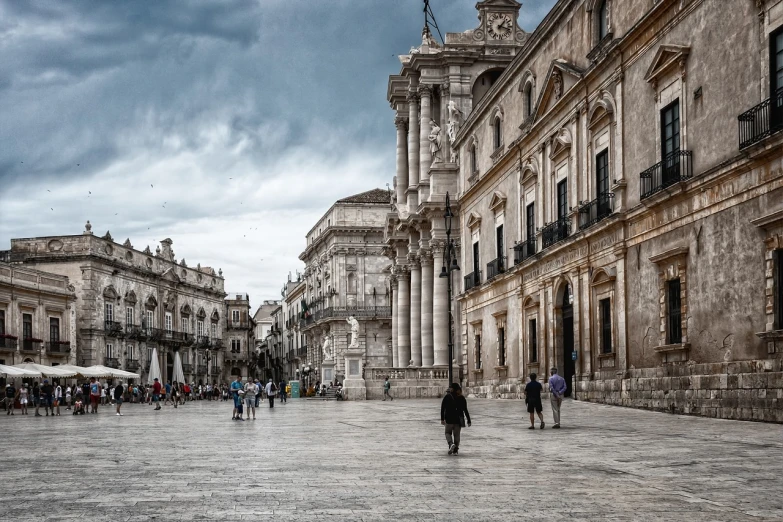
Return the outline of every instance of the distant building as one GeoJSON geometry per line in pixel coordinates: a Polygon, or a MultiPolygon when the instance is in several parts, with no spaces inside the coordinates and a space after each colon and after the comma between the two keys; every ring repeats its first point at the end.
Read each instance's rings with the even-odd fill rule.
{"type": "Polygon", "coordinates": [[[223,372],[226,379],[233,380],[233,376],[240,375],[244,378],[254,376],[256,367],[258,363],[258,356],[255,350],[255,331],[256,325],[254,320],[250,315],[251,306],[248,294],[232,293],[225,300],[225,313],[224,340],[225,349],[223,361],[229,370],[223,372]]]}
{"type": "Polygon", "coordinates": [[[273,362],[274,358],[272,354],[273,338],[273,330],[275,326],[276,313],[281,307],[281,301],[273,300],[265,300],[258,308],[253,316],[255,327],[255,350],[257,354],[257,371],[256,376],[265,380],[273,377],[273,362]]]}
{"type": "MultiPolygon", "coordinates": [[[[165,379],[170,380],[173,373],[174,352],[180,352],[186,379],[194,382],[220,379],[223,348],[224,280],[221,273],[207,267],[189,267],[184,260],[177,262],[170,239],[163,240],[154,253],[147,247],[143,250],[135,249],[128,238],[123,244],[116,243],[108,231],[103,237],[94,236],[89,221],[81,235],[70,235],[12,239],[9,260],[21,271],[31,268],[68,277],[76,295],[75,336],[68,336],[72,346],[70,361],[83,366],[99,364],[141,373],[145,381],[154,347],[158,349],[159,363],[165,379]]],[[[36,319],[41,329],[43,314],[36,319]]]]}
{"type": "Polygon", "coordinates": [[[301,332],[299,327],[306,287],[304,280],[300,278],[296,281],[288,281],[284,287],[283,314],[285,321],[283,326],[284,342],[284,348],[287,353],[285,358],[287,367],[286,375],[289,380],[301,380],[305,375],[309,376],[312,372],[308,370],[307,347],[305,335],[301,332]]]}

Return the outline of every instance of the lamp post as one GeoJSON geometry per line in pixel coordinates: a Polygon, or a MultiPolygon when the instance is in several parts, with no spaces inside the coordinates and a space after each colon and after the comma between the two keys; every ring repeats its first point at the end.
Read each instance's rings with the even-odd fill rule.
{"type": "Polygon", "coordinates": [[[456,256],[456,250],[454,242],[451,238],[451,232],[453,215],[450,204],[450,198],[447,191],[444,216],[446,233],[446,245],[444,251],[442,269],[439,277],[448,279],[447,287],[448,291],[448,373],[449,386],[453,381],[453,322],[451,309],[452,293],[452,282],[451,271],[460,270],[456,256]]]}

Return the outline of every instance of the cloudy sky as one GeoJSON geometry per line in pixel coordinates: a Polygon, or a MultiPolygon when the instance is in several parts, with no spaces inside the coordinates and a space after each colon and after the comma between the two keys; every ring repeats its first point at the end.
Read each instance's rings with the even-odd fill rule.
{"type": "MultiPolygon", "coordinates": [[[[287,274],[303,268],[297,257],[304,247],[304,235],[336,199],[391,183],[394,174],[395,132],[392,113],[385,98],[388,75],[399,73],[398,55],[419,44],[423,17],[421,0],[225,0],[138,2],[0,0],[0,250],[10,248],[10,238],[81,233],[88,218],[100,236],[108,230],[119,243],[128,238],[140,250],[170,236],[178,259],[223,269],[227,291],[248,291],[254,308],[264,299],[278,299],[287,274]]],[[[477,26],[475,0],[430,0],[442,32],[460,32],[477,26]]],[[[531,32],[555,0],[526,0],[519,25],[531,32]]]]}

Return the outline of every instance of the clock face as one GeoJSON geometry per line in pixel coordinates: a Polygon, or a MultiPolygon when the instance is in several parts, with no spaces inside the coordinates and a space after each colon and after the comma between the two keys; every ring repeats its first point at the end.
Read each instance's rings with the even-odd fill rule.
{"type": "Polygon", "coordinates": [[[509,15],[497,13],[493,13],[488,16],[488,34],[494,39],[507,39],[511,36],[513,27],[512,21],[509,15]]]}

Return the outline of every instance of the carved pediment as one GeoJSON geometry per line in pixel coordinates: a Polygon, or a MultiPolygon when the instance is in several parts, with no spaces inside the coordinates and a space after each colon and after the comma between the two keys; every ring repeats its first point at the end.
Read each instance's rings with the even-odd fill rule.
{"type": "Polygon", "coordinates": [[[191,315],[192,311],[192,310],[189,304],[185,303],[180,309],[180,313],[183,315],[191,315]]]}
{"type": "Polygon", "coordinates": [[[130,290],[125,296],[124,300],[125,299],[126,303],[133,305],[137,302],[137,297],[134,291],[130,290]]]}
{"type": "Polygon", "coordinates": [[[566,128],[561,128],[552,140],[552,145],[550,153],[550,159],[553,159],[562,154],[570,151],[573,142],[571,132],[566,128]]]}
{"type": "Polygon", "coordinates": [[[653,84],[654,88],[657,87],[658,80],[674,68],[679,67],[681,72],[684,72],[685,64],[690,51],[690,47],[678,45],[661,45],[658,49],[644,77],[647,82],[653,84]]]}
{"type": "Polygon", "coordinates": [[[612,267],[608,268],[600,267],[595,269],[592,275],[590,282],[591,286],[598,286],[604,284],[610,284],[614,282],[616,278],[616,268],[612,267]]]}
{"type": "Polygon", "coordinates": [[[579,68],[562,59],[558,59],[553,61],[551,65],[539,97],[534,113],[534,119],[537,119],[550,110],[583,76],[583,71],[579,68]]]}
{"type": "Polygon", "coordinates": [[[219,321],[220,319],[220,317],[218,311],[215,309],[213,309],[213,311],[211,315],[211,320],[214,321],[219,321]]]}
{"type": "Polygon", "coordinates": [[[525,160],[522,164],[521,168],[521,172],[520,183],[524,185],[537,178],[539,170],[538,167],[538,162],[535,157],[531,156],[525,160]]]}
{"type": "Polygon", "coordinates": [[[108,285],[103,291],[103,297],[110,300],[114,300],[118,299],[119,295],[112,285],[108,285]]]}
{"type": "Polygon", "coordinates": [[[481,220],[481,216],[475,212],[471,212],[471,213],[468,218],[467,223],[468,228],[471,229],[475,228],[479,226],[480,226],[481,220]]]}
{"type": "Polygon", "coordinates": [[[506,197],[502,192],[498,191],[494,191],[494,192],[491,198],[489,206],[491,210],[495,212],[500,211],[505,209],[506,197]]]}
{"type": "Polygon", "coordinates": [[[204,309],[203,308],[199,308],[197,315],[198,318],[203,320],[206,316],[206,313],[204,309]]]}
{"type": "Polygon", "coordinates": [[[167,268],[169,269],[165,270],[161,276],[164,279],[168,281],[175,282],[180,282],[180,278],[177,275],[174,269],[175,268],[167,268]]]}
{"type": "Polygon", "coordinates": [[[155,296],[154,295],[150,295],[145,302],[145,306],[149,308],[155,308],[158,306],[158,302],[155,296]]]}

